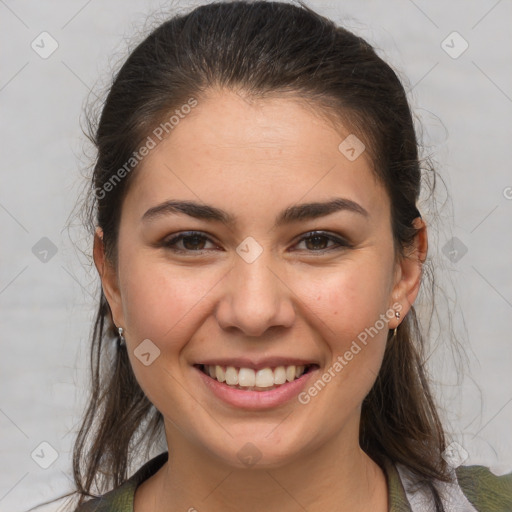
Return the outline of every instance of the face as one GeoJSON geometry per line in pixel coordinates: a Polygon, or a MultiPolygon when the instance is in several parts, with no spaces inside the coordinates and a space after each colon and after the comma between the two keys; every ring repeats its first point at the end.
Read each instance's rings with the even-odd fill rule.
{"type": "Polygon", "coordinates": [[[388,195],[372,173],[367,151],[350,160],[338,147],[351,130],[340,131],[297,99],[283,97],[249,102],[233,92],[212,91],[142,160],[123,204],[118,241],[118,268],[104,271],[100,244],[96,245],[95,256],[116,326],[123,326],[131,365],[144,393],[164,416],[168,443],[193,449],[207,457],[241,468],[252,455],[270,467],[284,464],[337,442],[346,450],[357,449],[361,403],[375,382],[382,360],[388,334],[399,322],[393,312],[400,311],[402,320],[416,296],[419,279],[418,265],[395,261],[388,195]],[[188,202],[188,207],[166,204],[170,202],[188,202]]]}

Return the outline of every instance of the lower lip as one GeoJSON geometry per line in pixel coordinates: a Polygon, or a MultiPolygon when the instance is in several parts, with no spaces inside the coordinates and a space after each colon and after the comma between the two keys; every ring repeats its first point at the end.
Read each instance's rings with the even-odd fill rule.
{"type": "Polygon", "coordinates": [[[231,387],[208,376],[198,367],[194,367],[205,385],[215,396],[227,403],[238,408],[253,409],[265,409],[275,407],[282,405],[296,397],[306,386],[308,380],[318,371],[317,366],[293,381],[284,383],[278,387],[268,391],[258,391],[242,390],[231,387]]]}

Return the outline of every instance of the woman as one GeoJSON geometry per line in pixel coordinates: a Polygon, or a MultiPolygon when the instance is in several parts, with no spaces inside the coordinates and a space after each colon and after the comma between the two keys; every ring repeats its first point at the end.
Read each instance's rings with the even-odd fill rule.
{"type": "Polygon", "coordinates": [[[92,185],[95,219],[94,260],[103,285],[91,353],[94,365],[92,398],[74,449],[74,472],[79,498],[77,511],[203,511],[236,510],[453,511],[512,511],[512,474],[498,477],[482,466],[461,467],[446,441],[423,365],[423,340],[413,305],[420,291],[428,249],[427,227],[417,207],[422,178],[416,137],[404,89],[394,72],[365,41],[307,8],[276,2],[231,2],[206,5],[163,23],[132,52],[113,82],[94,136],[98,152],[92,185]],[[128,478],[127,471],[139,435],[151,446],[163,433],[167,449],[128,478]],[[102,474],[103,495],[87,502],[96,475],[102,474]],[[112,360],[107,344],[118,339],[112,360]]]}

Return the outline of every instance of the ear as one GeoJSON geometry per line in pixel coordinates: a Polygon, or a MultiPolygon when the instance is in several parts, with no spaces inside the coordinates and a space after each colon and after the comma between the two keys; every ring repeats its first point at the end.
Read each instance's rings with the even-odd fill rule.
{"type": "Polygon", "coordinates": [[[110,262],[106,258],[103,240],[103,233],[101,228],[97,227],[95,233],[93,249],[93,254],[95,265],[101,279],[103,291],[111,309],[113,322],[117,327],[125,325],[122,307],[121,295],[119,290],[118,279],[116,271],[110,262]]]}
{"type": "MultiPolygon", "coordinates": [[[[397,264],[395,282],[392,295],[394,299],[395,303],[400,303],[401,307],[400,311],[402,319],[406,316],[417,297],[421,283],[423,263],[425,262],[428,250],[428,240],[426,222],[420,217],[416,217],[413,222],[413,226],[418,230],[411,247],[406,250],[406,253],[397,264]]],[[[391,325],[394,321],[390,321],[390,329],[395,327],[402,321],[396,319],[396,325],[391,325]]]]}

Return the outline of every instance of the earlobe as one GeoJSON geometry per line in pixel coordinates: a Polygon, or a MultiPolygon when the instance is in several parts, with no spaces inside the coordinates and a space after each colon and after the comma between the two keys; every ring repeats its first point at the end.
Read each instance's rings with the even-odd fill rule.
{"type": "Polygon", "coordinates": [[[122,318],[121,303],[117,276],[115,270],[106,258],[103,240],[103,234],[102,229],[98,227],[95,234],[93,248],[93,256],[96,268],[100,276],[103,291],[111,309],[114,322],[117,325],[124,325],[122,318]]]}

